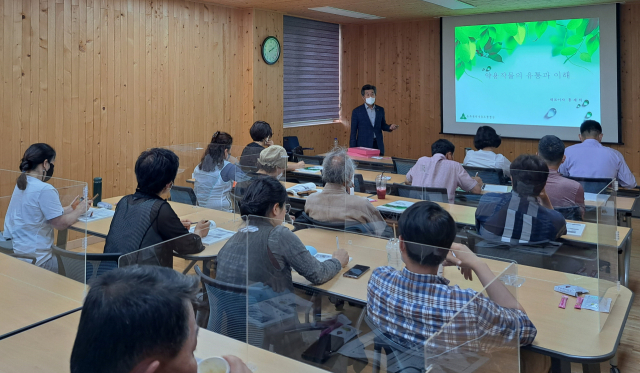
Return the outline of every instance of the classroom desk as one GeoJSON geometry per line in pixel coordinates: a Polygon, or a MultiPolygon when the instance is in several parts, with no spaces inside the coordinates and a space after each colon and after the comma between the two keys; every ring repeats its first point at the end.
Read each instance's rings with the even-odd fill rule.
{"type": "MultiPolygon", "coordinates": [[[[589,364],[596,364],[613,358],[634,297],[633,293],[625,287],[621,286],[610,314],[601,314],[591,311],[573,309],[575,299],[570,299],[567,309],[557,308],[562,296],[553,290],[555,285],[572,284],[594,289],[598,289],[598,280],[593,278],[520,265],[517,265],[517,275],[526,280],[518,290],[518,300],[526,311],[539,331],[531,348],[535,351],[553,357],[561,367],[562,372],[570,372],[570,362],[589,364]],[[604,326],[600,331],[601,322],[604,326]]],[[[361,304],[366,303],[367,285],[374,268],[387,265],[386,248],[387,240],[346,233],[342,235],[341,248],[345,248],[353,259],[349,265],[327,283],[314,286],[297,273],[293,273],[293,280],[296,285],[305,288],[313,288],[361,304]],[[373,268],[358,279],[344,278],[342,274],[357,264],[366,265],[373,268]]],[[[319,229],[304,229],[295,233],[306,245],[314,246],[319,252],[332,253],[336,247],[330,243],[335,234],[319,229]]],[[[451,285],[482,291],[482,286],[477,278],[469,282],[453,267],[446,267],[443,275],[451,281],[451,285]]],[[[509,263],[488,259],[483,259],[496,274],[503,272],[509,263]]]]}
{"type": "MultiPolygon", "coordinates": [[[[0,357],[2,373],[35,373],[39,372],[62,373],[69,373],[69,361],[79,322],[80,312],[76,312],[6,339],[0,341],[0,357]]],[[[234,355],[240,357],[250,366],[257,367],[257,372],[264,373],[295,372],[321,373],[326,371],[246,344],[231,338],[200,328],[198,335],[198,342],[195,354],[196,358],[201,359],[213,356],[234,355]]]]}
{"type": "Polygon", "coordinates": [[[0,254],[0,340],[20,330],[33,326],[50,319],[78,309],[82,304],[84,297],[85,285],[70,279],[9,256],[0,254]]]}

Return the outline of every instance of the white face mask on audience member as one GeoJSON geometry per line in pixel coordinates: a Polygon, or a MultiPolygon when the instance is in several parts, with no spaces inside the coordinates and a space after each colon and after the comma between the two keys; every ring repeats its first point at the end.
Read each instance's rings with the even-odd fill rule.
{"type": "Polygon", "coordinates": [[[373,105],[375,102],[375,97],[369,97],[366,99],[366,103],[369,105],[373,105]]]}

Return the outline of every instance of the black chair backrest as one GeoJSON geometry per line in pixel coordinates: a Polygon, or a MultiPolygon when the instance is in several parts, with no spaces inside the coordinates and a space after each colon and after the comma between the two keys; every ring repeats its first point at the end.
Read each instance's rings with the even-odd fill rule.
{"type": "Polygon", "coordinates": [[[295,148],[300,146],[299,140],[297,136],[286,136],[284,137],[283,138],[283,146],[284,148],[287,152],[288,153],[292,152],[295,148]]]}
{"type": "Polygon", "coordinates": [[[582,221],[582,211],[580,206],[571,206],[569,207],[554,207],[554,210],[560,212],[564,217],[567,220],[582,221]]]}
{"type": "Polygon", "coordinates": [[[578,182],[583,186],[584,192],[589,193],[593,193],[597,194],[602,192],[612,181],[614,179],[606,178],[591,178],[573,177],[569,176],[568,178],[574,180],[578,182]]]}
{"type": "Polygon", "coordinates": [[[306,163],[304,164],[311,165],[322,165],[322,163],[324,159],[324,157],[320,156],[313,156],[297,155],[297,157],[298,161],[302,161],[306,163]]]}
{"type": "Polygon", "coordinates": [[[209,319],[207,329],[216,333],[222,334],[240,341],[246,342],[246,327],[247,291],[246,287],[222,282],[211,278],[201,272],[200,268],[196,264],[195,271],[200,278],[207,293],[210,309],[209,319]]]}
{"type": "Polygon", "coordinates": [[[488,168],[475,167],[467,166],[463,166],[464,168],[472,177],[478,175],[482,179],[483,183],[487,184],[504,185],[508,184],[508,180],[505,178],[504,173],[502,169],[488,168]]]}
{"type": "Polygon", "coordinates": [[[360,174],[355,174],[354,177],[354,191],[357,192],[361,193],[365,193],[365,186],[363,176],[360,174]]]}
{"type": "Polygon", "coordinates": [[[448,197],[447,188],[436,188],[424,187],[412,186],[401,184],[397,184],[392,184],[392,189],[397,189],[398,196],[415,199],[419,199],[427,201],[449,203],[448,197]]]}
{"type": "Polygon", "coordinates": [[[394,167],[394,173],[399,174],[406,175],[409,171],[415,164],[418,160],[407,159],[392,157],[392,159],[394,167]]]}
{"type": "Polygon", "coordinates": [[[174,185],[171,189],[170,194],[171,192],[171,201],[181,203],[188,204],[196,206],[197,204],[197,198],[194,191],[191,187],[176,186],[174,185]]]}
{"type": "Polygon", "coordinates": [[[118,261],[122,254],[116,253],[111,253],[107,254],[101,253],[82,253],[65,250],[52,245],[52,251],[58,262],[58,273],[62,275],[80,282],[88,282],[93,279],[100,276],[105,273],[118,267],[118,261]],[[85,258],[86,260],[86,274],[85,271],[85,258]]]}

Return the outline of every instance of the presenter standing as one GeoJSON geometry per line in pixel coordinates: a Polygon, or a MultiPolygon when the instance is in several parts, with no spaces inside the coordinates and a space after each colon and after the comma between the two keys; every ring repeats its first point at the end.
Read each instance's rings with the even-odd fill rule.
{"type": "Polygon", "coordinates": [[[364,104],[355,108],[352,113],[351,122],[350,147],[366,147],[380,150],[380,155],[384,155],[384,144],[382,131],[391,132],[398,129],[399,125],[386,123],[384,108],[380,106],[375,105],[376,93],[376,87],[368,84],[362,87],[361,92],[364,104]]]}

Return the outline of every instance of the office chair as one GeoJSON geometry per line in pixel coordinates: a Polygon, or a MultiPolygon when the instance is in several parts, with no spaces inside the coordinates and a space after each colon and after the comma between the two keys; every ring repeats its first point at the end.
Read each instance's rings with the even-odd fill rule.
{"type": "Polygon", "coordinates": [[[284,136],[283,139],[283,145],[289,157],[289,162],[298,162],[297,155],[303,155],[304,150],[314,150],[314,148],[305,148],[300,146],[299,141],[297,136],[284,136]]]}
{"type": "Polygon", "coordinates": [[[92,253],[74,252],[61,249],[52,245],[52,251],[58,262],[58,273],[66,277],[70,278],[79,282],[86,283],[95,278],[100,276],[105,273],[118,267],[118,261],[122,254],[116,253],[92,253]],[[86,263],[86,274],[85,271],[85,261],[86,263]]]}
{"type": "Polygon", "coordinates": [[[509,185],[509,178],[506,178],[502,169],[488,168],[465,166],[463,164],[463,168],[473,177],[477,174],[482,180],[486,184],[505,185],[509,185]]]}
{"type": "Polygon", "coordinates": [[[418,161],[416,160],[407,159],[392,157],[392,159],[394,167],[394,173],[399,174],[406,175],[409,171],[415,164],[418,161]]]}
{"type": "Polygon", "coordinates": [[[197,205],[197,198],[194,190],[190,187],[176,186],[174,185],[171,189],[170,193],[171,195],[171,201],[181,203],[187,204],[195,206],[197,205]]]}
{"type": "Polygon", "coordinates": [[[448,197],[447,188],[436,188],[424,187],[412,186],[401,184],[393,183],[391,187],[392,192],[396,192],[398,196],[415,199],[418,199],[428,201],[448,203],[449,202],[448,197]]]}

